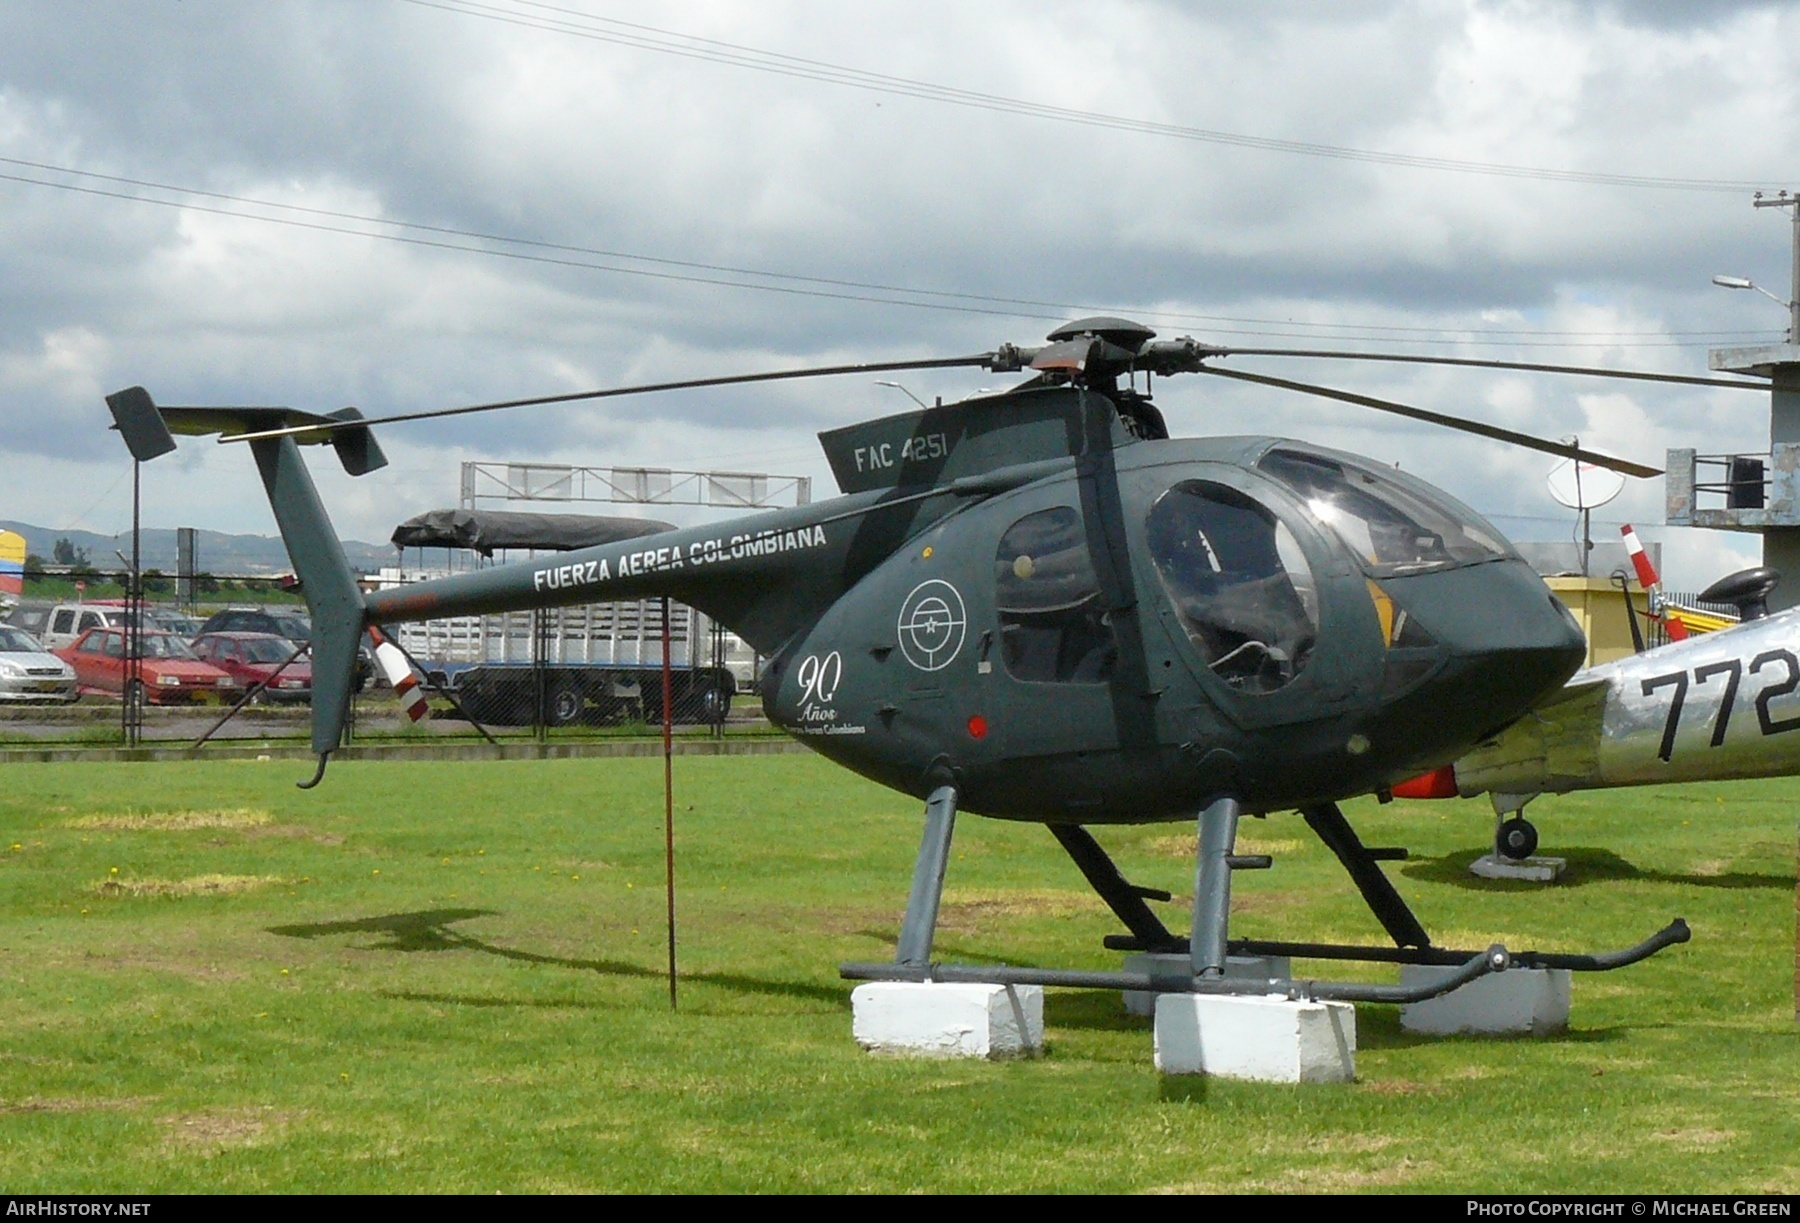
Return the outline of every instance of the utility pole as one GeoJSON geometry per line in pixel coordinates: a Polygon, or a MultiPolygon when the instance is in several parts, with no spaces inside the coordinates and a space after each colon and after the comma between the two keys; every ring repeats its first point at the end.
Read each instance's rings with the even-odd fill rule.
{"type": "Polygon", "coordinates": [[[1765,198],[1759,191],[1753,200],[1753,208],[1783,207],[1792,208],[1793,241],[1789,307],[1790,318],[1787,342],[1789,346],[1800,346],[1800,194],[1791,194],[1784,189],[1772,198],[1765,198]]]}
{"type": "Polygon", "coordinates": [[[1667,524],[1755,532],[1762,536],[1763,564],[1780,572],[1782,579],[1769,600],[1772,611],[1800,605],[1800,195],[1785,189],[1770,197],[1759,191],[1753,199],[1753,207],[1793,209],[1792,281],[1786,301],[1742,276],[1714,276],[1714,283],[1726,288],[1755,290],[1787,307],[1789,323],[1784,343],[1711,350],[1708,365],[1714,370],[1770,380],[1770,452],[1756,455],[1701,455],[1691,448],[1668,451],[1666,484],[1667,524]],[[1699,495],[1725,493],[1725,509],[1704,508],[1696,504],[1699,495]]]}

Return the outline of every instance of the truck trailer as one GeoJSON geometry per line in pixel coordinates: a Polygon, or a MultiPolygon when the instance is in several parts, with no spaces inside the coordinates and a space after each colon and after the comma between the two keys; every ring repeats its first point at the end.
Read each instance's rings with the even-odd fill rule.
{"type": "MultiPolygon", "coordinates": [[[[653,723],[662,720],[663,625],[661,600],[639,600],[407,623],[393,633],[433,683],[453,695],[471,719],[497,725],[604,723],[638,719],[653,723]]],[[[444,575],[518,551],[529,554],[565,550],[671,529],[665,524],[643,519],[444,509],[415,517],[397,527],[392,538],[404,558],[406,548],[446,548],[445,565],[384,567],[373,581],[381,589],[444,575]]],[[[673,716],[678,723],[722,723],[738,690],[754,686],[758,660],[743,642],[685,604],[670,601],[668,630],[673,716]]]]}

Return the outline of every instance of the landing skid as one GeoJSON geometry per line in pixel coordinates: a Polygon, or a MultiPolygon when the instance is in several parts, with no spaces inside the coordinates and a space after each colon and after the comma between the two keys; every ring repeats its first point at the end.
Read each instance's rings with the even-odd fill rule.
{"type": "Polygon", "coordinates": [[[1378,863],[1404,858],[1406,850],[1366,847],[1334,803],[1302,809],[1306,822],[1338,858],[1395,947],[1227,939],[1231,875],[1235,870],[1269,868],[1269,857],[1233,853],[1240,806],[1231,798],[1218,799],[1201,814],[1197,840],[1193,929],[1186,938],[1172,932],[1144,901],[1172,899],[1168,892],[1131,884],[1085,827],[1053,824],[1050,829],[1090,884],[1131,933],[1105,937],[1108,949],[1188,956],[1187,965],[1159,965],[1146,972],[1066,970],[990,965],[941,964],[929,960],[956,811],[956,790],[947,784],[932,793],[895,963],[842,963],[839,975],[850,980],[1055,986],[1160,993],[1287,997],[1294,1000],[1412,1003],[1440,996],[1487,974],[1513,968],[1607,971],[1633,964],[1692,937],[1688,925],[1680,918],[1633,947],[1595,954],[1510,952],[1498,943],[1484,951],[1437,948],[1378,863]],[[1430,983],[1404,987],[1305,979],[1244,980],[1224,975],[1229,954],[1448,967],[1458,970],[1430,983]]]}

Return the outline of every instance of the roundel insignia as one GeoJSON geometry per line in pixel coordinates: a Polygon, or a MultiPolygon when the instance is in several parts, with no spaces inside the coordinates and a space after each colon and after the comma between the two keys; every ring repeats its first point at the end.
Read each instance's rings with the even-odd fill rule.
{"type": "Polygon", "coordinates": [[[920,584],[906,598],[899,613],[897,629],[901,650],[910,664],[923,671],[937,671],[949,665],[959,653],[966,637],[967,617],[962,596],[951,583],[933,578],[920,584]]]}

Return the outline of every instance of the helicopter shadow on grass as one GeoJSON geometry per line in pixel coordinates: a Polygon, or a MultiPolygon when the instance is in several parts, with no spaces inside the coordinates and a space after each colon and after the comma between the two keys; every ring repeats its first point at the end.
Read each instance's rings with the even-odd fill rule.
{"type": "MultiPolygon", "coordinates": [[[[665,971],[621,960],[583,959],[550,955],[502,946],[451,928],[456,923],[498,914],[495,909],[449,908],[389,914],[359,919],[270,927],[268,932],[282,937],[308,939],[361,934],[384,935],[387,941],[367,946],[365,950],[409,953],[455,951],[470,951],[519,962],[565,968],[601,975],[666,980],[665,971]]],[[[733,973],[689,972],[680,974],[682,980],[713,985],[743,993],[754,993],[841,1004],[844,998],[837,988],[796,981],[774,980],[733,973]]],[[[482,1006],[580,1005],[563,1002],[544,1004],[524,999],[391,993],[398,998],[482,1006]]]]}
{"type": "MultiPolygon", "coordinates": [[[[1552,887],[1577,887],[1601,882],[1632,881],[1688,885],[1706,888],[1735,889],[1774,888],[1789,890],[1795,886],[1794,875],[1735,871],[1716,874],[1675,873],[1638,867],[1611,850],[1597,847],[1559,847],[1553,854],[1566,860],[1565,871],[1552,887]]],[[[1500,892],[1533,892],[1547,885],[1523,880],[1487,879],[1470,874],[1469,866],[1489,851],[1484,848],[1458,851],[1435,858],[1417,859],[1399,869],[1404,877],[1422,882],[1446,884],[1470,890],[1500,892]]]]}

